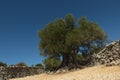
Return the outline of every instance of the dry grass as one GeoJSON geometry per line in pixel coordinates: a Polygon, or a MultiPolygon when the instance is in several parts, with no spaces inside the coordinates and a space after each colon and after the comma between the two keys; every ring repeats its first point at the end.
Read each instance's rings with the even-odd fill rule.
{"type": "Polygon", "coordinates": [[[109,67],[99,66],[94,66],[96,67],[91,67],[75,71],[62,74],[56,74],[50,75],[44,74],[32,76],[26,77],[25,78],[11,79],[12,80],[120,80],[120,66],[113,66],[109,67]]]}

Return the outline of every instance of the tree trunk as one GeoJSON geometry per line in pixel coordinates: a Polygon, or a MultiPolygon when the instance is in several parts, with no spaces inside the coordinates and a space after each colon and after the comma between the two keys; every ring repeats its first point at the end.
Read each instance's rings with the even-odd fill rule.
{"type": "Polygon", "coordinates": [[[63,59],[61,64],[59,68],[63,68],[67,67],[69,69],[77,68],[79,66],[77,61],[76,56],[78,54],[73,53],[75,54],[71,53],[68,53],[70,54],[64,54],[62,55],[63,59]]]}
{"type": "Polygon", "coordinates": [[[69,59],[67,54],[63,54],[62,57],[63,59],[61,64],[59,68],[63,68],[69,66],[67,65],[68,63],[68,59],[69,59]]]}
{"type": "Polygon", "coordinates": [[[76,56],[78,55],[74,53],[71,53],[69,56],[69,61],[68,65],[70,69],[77,68],[79,67],[76,56]]]}

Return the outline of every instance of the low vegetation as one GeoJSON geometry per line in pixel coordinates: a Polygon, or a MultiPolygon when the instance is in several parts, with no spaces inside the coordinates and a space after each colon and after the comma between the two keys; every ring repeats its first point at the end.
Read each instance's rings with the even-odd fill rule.
{"type": "Polygon", "coordinates": [[[7,64],[3,62],[0,62],[0,67],[3,66],[3,67],[7,67],[7,64]]]}

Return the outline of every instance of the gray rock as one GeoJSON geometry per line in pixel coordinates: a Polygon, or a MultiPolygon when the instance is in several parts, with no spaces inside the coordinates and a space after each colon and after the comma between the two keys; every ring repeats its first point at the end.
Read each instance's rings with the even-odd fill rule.
{"type": "Polygon", "coordinates": [[[98,64],[104,64],[108,66],[119,65],[120,65],[120,40],[119,40],[115,42],[113,42],[110,44],[106,45],[104,49],[103,49],[98,53],[93,55],[92,57],[93,61],[92,59],[93,62],[90,62],[95,65],[98,64]]]}

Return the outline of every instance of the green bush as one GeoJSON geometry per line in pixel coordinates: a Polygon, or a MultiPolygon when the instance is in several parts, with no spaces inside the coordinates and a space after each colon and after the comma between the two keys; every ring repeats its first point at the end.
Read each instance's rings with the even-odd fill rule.
{"type": "Polygon", "coordinates": [[[50,70],[51,71],[55,70],[60,66],[61,62],[58,58],[48,57],[48,58],[44,60],[45,70],[50,70]]]}
{"type": "Polygon", "coordinates": [[[22,62],[20,62],[14,66],[24,67],[28,67],[26,63],[22,62]]]}
{"type": "Polygon", "coordinates": [[[77,61],[83,60],[84,58],[82,54],[77,54],[76,59],[77,57],[77,61]]]}
{"type": "Polygon", "coordinates": [[[43,65],[41,64],[36,64],[35,67],[43,68],[43,65]]]}
{"type": "Polygon", "coordinates": [[[2,62],[0,62],[0,66],[7,67],[7,64],[2,62]]]}

